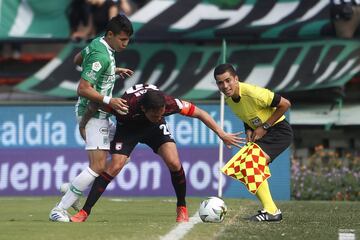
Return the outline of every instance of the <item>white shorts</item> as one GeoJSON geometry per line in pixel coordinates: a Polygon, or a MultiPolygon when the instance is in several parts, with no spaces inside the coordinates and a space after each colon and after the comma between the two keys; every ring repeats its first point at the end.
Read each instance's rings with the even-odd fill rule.
{"type": "MultiPolygon", "coordinates": [[[[113,121],[110,120],[112,119],[101,119],[91,118],[86,125],[85,130],[86,136],[86,140],[85,149],[88,150],[93,150],[97,149],[108,150],[110,149],[110,143],[112,140],[114,136],[116,128],[116,126],[113,121]]],[[[80,122],[82,117],[78,117],[78,122],[80,122]]]]}

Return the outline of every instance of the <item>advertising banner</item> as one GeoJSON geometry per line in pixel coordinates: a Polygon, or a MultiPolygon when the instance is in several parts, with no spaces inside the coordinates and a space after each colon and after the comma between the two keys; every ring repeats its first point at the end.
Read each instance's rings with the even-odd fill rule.
{"type": "MultiPolygon", "coordinates": [[[[65,182],[69,182],[88,165],[87,155],[84,149],[84,144],[78,133],[73,106],[2,106],[0,110],[3,114],[0,115],[0,196],[58,195],[60,185],[65,182]]],[[[218,159],[218,137],[202,123],[196,119],[185,117],[177,114],[167,117],[168,125],[177,144],[179,153],[187,178],[187,192],[189,196],[204,196],[217,195],[220,173],[218,159]]],[[[121,172],[112,182],[105,193],[112,196],[170,196],[174,195],[169,171],[159,156],[153,153],[151,149],[144,145],[139,144],[132,154],[129,162],[121,172]]],[[[284,152],[270,167],[274,172],[270,180],[274,198],[279,199],[290,199],[290,173],[289,152],[284,152]]],[[[241,183],[233,180],[222,175],[224,196],[237,197],[252,197],[241,183]]],[[[243,124],[226,108],[224,129],[229,132],[235,132],[243,130],[243,124]]],[[[207,111],[217,120],[219,119],[219,105],[198,105],[207,111]]],[[[224,161],[228,160],[238,151],[237,147],[232,149],[224,151],[224,161]]]]}

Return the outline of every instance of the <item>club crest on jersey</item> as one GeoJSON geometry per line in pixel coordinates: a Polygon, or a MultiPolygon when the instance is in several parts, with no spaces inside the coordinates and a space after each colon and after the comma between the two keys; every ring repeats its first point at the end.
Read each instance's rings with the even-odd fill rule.
{"type": "Polygon", "coordinates": [[[92,63],[92,70],[93,70],[97,72],[100,70],[102,66],[99,61],[95,61],[97,62],[92,63]]]}
{"type": "Polygon", "coordinates": [[[122,148],[122,143],[121,142],[117,142],[115,146],[115,150],[121,150],[122,148]]]}

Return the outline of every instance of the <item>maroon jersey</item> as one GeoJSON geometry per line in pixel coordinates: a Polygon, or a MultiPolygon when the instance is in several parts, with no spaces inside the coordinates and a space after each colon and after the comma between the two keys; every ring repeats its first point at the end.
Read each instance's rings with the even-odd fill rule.
{"type": "MultiPolygon", "coordinates": [[[[164,116],[166,116],[177,113],[180,113],[184,107],[184,105],[182,101],[171,96],[167,95],[160,91],[157,87],[153,85],[143,84],[138,84],[126,90],[122,97],[122,98],[126,100],[129,108],[127,115],[122,115],[113,110],[112,112],[116,117],[118,123],[127,124],[150,124],[151,122],[146,118],[144,113],[141,108],[139,101],[145,92],[149,91],[159,91],[164,95],[165,101],[165,111],[164,116]]],[[[162,118],[161,122],[164,122],[164,118],[162,118]]]]}

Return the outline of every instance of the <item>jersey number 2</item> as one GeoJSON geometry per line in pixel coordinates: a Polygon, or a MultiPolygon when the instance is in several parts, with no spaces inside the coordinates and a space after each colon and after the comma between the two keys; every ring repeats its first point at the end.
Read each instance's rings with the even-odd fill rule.
{"type": "Polygon", "coordinates": [[[158,127],[163,131],[163,135],[170,135],[171,134],[169,130],[168,129],[166,124],[162,124],[158,127]]]}

